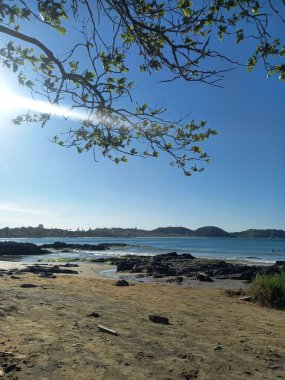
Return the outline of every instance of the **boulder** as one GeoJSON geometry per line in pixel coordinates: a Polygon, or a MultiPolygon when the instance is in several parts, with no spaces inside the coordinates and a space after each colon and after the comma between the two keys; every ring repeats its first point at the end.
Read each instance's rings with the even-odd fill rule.
{"type": "Polygon", "coordinates": [[[149,320],[155,323],[165,324],[169,324],[169,319],[166,317],[165,317],[158,315],[149,315],[149,320]]]}
{"type": "Polygon", "coordinates": [[[113,285],[118,286],[129,286],[129,282],[125,280],[121,279],[123,280],[119,280],[113,285]]]}
{"type": "Polygon", "coordinates": [[[168,279],[167,282],[170,283],[174,283],[181,284],[183,281],[184,280],[182,276],[177,276],[179,277],[176,277],[172,279],[168,279]]]}
{"type": "Polygon", "coordinates": [[[199,281],[208,282],[213,282],[213,279],[211,277],[204,273],[199,273],[197,274],[197,278],[199,281]]]}

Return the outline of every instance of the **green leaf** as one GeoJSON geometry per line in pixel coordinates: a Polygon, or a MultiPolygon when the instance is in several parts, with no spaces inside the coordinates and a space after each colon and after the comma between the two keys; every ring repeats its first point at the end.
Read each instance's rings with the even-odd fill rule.
{"type": "Polygon", "coordinates": [[[191,14],[190,9],[186,8],[184,8],[183,11],[184,16],[186,17],[190,17],[191,14]]]}
{"type": "Polygon", "coordinates": [[[58,26],[55,28],[60,34],[65,35],[67,31],[65,30],[67,29],[61,26],[58,26]]]}

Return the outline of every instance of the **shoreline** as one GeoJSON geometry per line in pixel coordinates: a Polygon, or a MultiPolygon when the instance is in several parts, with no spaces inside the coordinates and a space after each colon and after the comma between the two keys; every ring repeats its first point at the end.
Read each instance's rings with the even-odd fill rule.
{"type": "MultiPolygon", "coordinates": [[[[151,244],[150,239],[138,238],[134,239],[96,238],[87,238],[83,239],[77,238],[67,238],[62,241],[58,241],[54,238],[34,239],[27,238],[23,239],[19,239],[18,245],[22,245],[22,248],[29,245],[32,252],[28,252],[28,246],[25,253],[18,248],[18,254],[28,254],[32,258],[27,260],[30,262],[41,258],[41,254],[45,252],[45,256],[52,258],[60,256],[69,256],[82,257],[88,259],[99,257],[112,256],[116,255],[121,256],[128,254],[147,256],[163,254],[174,251],[177,251],[179,255],[191,252],[195,257],[203,259],[215,259],[222,260],[234,263],[241,263],[251,265],[269,265],[273,264],[278,260],[285,260],[285,238],[283,243],[279,238],[277,243],[271,239],[246,239],[245,243],[237,242],[241,239],[225,239],[203,238],[196,238],[190,243],[189,239],[179,238],[155,238],[151,244]]],[[[1,246],[5,243],[0,241],[0,260],[1,258],[1,246]]],[[[12,245],[13,239],[6,243],[12,245]]],[[[10,253],[13,254],[13,248],[11,247],[10,253]]],[[[7,254],[2,249],[3,254],[7,254]]]]}
{"type": "MultiPolygon", "coordinates": [[[[117,267],[114,265],[104,263],[84,262],[72,262],[72,260],[68,261],[68,263],[43,261],[34,263],[18,261],[0,261],[0,270],[9,271],[14,271],[17,276],[18,272],[26,268],[39,265],[45,268],[51,268],[55,266],[63,267],[67,264],[72,270],[76,270],[78,274],[70,274],[69,276],[91,279],[103,279],[112,281],[117,280],[126,280],[132,284],[139,283],[150,285],[161,285],[172,286],[181,288],[204,289],[214,289],[225,290],[229,289],[238,290],[246,290],[249,284],[245,280],[231,279],[215,279],[211,282],[205,281],[199,281],[196,277],[187,278],[187,276],[183,276],[183,282],[179,283],[175,282],[175,276],[164,276],[160,278],[156,278],[151,275],[145,275],[141,273],[117,272],[117,267]]],[[[59,274],[59,276],[63,276],[65,274],[59,274]]],[[[208,259],[202,259],[206,261],[208,259]]]]}

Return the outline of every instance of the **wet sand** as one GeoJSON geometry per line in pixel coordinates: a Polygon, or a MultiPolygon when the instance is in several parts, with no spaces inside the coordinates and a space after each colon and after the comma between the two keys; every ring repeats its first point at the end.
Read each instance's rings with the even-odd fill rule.
{"type": "MultiPolygon", "coordinates": [[[[205,288],[201,289],[173,284],[163,284],[131,282],[132,286],[122,287],[114,286],[116,279],[101,277],[102,265],[80,264],[79,275],[60,275],[55,278],[42,278],[37,275],[22,274],[14,278],[5,275],[0,278],[0,319],[1,329],[0,362],[4,379],[35,379],[39,380],[76,379],[130,379],[134,380],[153,379],[204,379],[209,380],[236,379],[285,379],[285,312],[242,301],[237,297],[228,297],[222,289],[205,288]],[[170,325],[156,324],[148,320],[149,314],[158,314],[169,318],[170,325]],[[98,324],[117,331],[117,336],[98,331],[98,324]],[[87,316],[93,312],[99,313],[100,317],[87,316]],[[22,287],[23,284],[32,284],[36,287],[22,287]]],[[[202,286],[214,285],[208,283],[202,286]]]]}

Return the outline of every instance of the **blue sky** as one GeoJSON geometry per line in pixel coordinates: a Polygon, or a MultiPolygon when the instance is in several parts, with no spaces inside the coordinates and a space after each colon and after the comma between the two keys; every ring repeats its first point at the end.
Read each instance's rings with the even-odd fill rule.
{"type": "MultiPolygon", "coordinates": [[[[150,229],[160,226],[185,226],[193,229],[207,225],[216,225],[230,232],[251,228],[285,228],[285,125],[285,85],[276,78],[268,79],[261,65],[250,74],[244,68],[227,73],[222,89],[179,81],[166,85],[158,84],[155,78],[136,77],[136,92],[143,101],[168,105],[172,116],[189,114],[192,118],[207,120],[210,126],[218,130],[219,134],[206,143],[205,147],[211,158],[211,162],[203,173],[187,178],[177,169],[169,167],[167,157],[145,160],[133,158],[126,164],[116,165],[104,158],[95,164],[92,154],[79,155],[73,150],[61,148],[50,142],[49,138],[57,132],[63,122],[58,116],[43,129],[37,126],[28,125],[14,126],[10,120],[17,115],[17,110],[7,111],[1,109],[0,122],[0,227],[35,226],[42,223],[47,227],[77,228],[116,227],[134,227],[150,229]]],[[[19,91],[14,76],[1,68],[0,74],[1,98],[5,97],[5,87],[15,92],[19,91]]]]}

